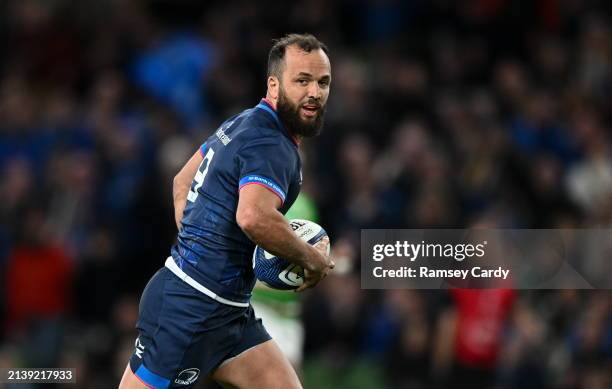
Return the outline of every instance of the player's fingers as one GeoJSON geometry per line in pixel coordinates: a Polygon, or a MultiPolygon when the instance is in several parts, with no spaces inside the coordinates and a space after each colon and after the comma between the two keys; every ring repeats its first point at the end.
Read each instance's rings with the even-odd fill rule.
{"type": "Polygon", "coordinates": [[[319,281],[320,281],[327,277],[328,276],[331,269],[330,268],[326,268],[323,272],[321,277],[319,281]]]}
{"type": "Polygon", "coordinates": [[[328,245],[329,247],[330,241],[328,236],[324,236],[320,241],[315,244],[315,247],[325,252],[326,252],[328,245]]]}
{"type": "Polygon", "coordinates": [[[305,274],[304,283],[294,291],[299,292],[301,292],[309,288],[316,286],[321,279],[324,278],[324,274],[320,273],[312,273],[308,274],[305,274]]]}
{"type": "Polygon", "coordinates": [[[295,288],[295,292],[301,292],[306,289],[310,287],[310,280],[311,278],[306,275],[304,279],[304,281],[296,290],[295,288]]]}
{"type": "Polygon", "coordinates": [[[318,281],[313,283],[310,281],[306,281],[294,291],[298,292],[298,293],[303,291],[307,289],[315,286],[318,281]]]}
{"type": "Polygon", "coordinates": [[[335,267],[335,263],[331,257],[330,258],[329,265],[329,269],[334,269],[335,267]]]}

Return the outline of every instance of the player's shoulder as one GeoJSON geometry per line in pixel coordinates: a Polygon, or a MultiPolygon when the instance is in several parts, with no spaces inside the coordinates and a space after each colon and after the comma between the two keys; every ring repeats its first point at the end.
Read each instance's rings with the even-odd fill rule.
{"type": "Polygon", "coordinates": [[[295,147],[287,137],[277,129],[273,129],[265,127],[252,126],[249,130],[245,132],[243,141],[245,145],[254,146],[260,145],[263,146],[275,146],[297,151],[295,147]]]}
{"type": "Polygon", "coordinates": [[[254,153],[263,156],[268,156],[272,157],[276,155],[299,160],[299,154],[296,145],[285,133],[273,116],[264,110],[255,107],[244,111],[227,119],[222,124],[211,137],[213,141],[221,143],[229,149],[231,153],[239,156],[243,152],[250,155],[254,153]]]}
{"type": "Polygon", "coordinates": [[[276,128],[264,121],[261,121],[257,114],[247,116],[239,125],[238,136],[242,147],[272,146],[276,146],[290,152],[297,152],[297,149],[290,139],[278,128],[276,128]]]}

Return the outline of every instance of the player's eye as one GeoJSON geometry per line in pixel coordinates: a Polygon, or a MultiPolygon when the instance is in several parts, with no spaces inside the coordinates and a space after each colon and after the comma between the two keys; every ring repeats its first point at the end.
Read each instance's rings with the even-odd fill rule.
{"type": "Polygon", "coordinates": [[[327,80],[322,80],[318,82],[321,87],[325,87],[329,86],[329,83],[331,83],[327,80]]]}
{"type": "Polygon", "coordinates": [[[306,79],[298,79],[297,83],[298,82],[301,86],[307,86],[308,84],[308,80],[306,79]]]}

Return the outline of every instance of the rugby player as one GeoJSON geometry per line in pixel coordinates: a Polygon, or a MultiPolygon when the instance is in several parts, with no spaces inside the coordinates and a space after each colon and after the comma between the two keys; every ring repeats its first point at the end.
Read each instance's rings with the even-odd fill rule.
{"type": "Polygon", "coordinates": [[[311,35],[290,34],[275,42],[268,55],[267,94],[256,106],[228,119],[205,142],[175,177],[173,188],[176,224],[179,229],[177,242],[165,264],[150,280],[141,297],[135,349],[121,380],[120,389],[147,388],[192,388],[201,377],[208,375],[224,386],[243,388],[302,388],[297,375],[286,358],[255,316],[249,301],[255,281],[252,265],[252,255],[255,245],[305,268],[305,280],[299,291],[315,286],[335,265],[326,255],[328,238],[313,247],[296,237],[283,215],[296,199],[301,185],[301,164],[297,148],[303,138],[318,135],[321,130],[331,82],[331,70],[327,47],[311,35]]]}

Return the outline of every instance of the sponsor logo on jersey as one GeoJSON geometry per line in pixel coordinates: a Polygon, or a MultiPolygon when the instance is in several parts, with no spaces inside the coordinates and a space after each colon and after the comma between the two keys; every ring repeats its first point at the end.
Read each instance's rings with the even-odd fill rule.
{"type": "Polygon", "coordinates": [[[234,122],[231,122],[227,125],[222,127],[217,130],[215,134],[217,137],[222,143],[225,146],[230,143],[232,139],[228,136],[225,133],[225,129],[229,127],[234,122]]]}

